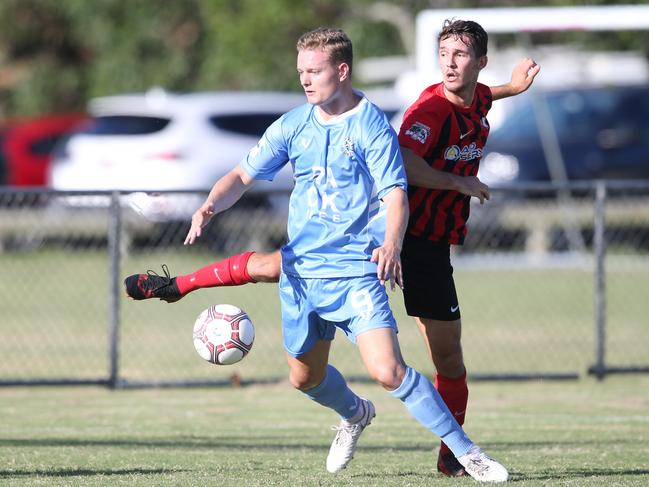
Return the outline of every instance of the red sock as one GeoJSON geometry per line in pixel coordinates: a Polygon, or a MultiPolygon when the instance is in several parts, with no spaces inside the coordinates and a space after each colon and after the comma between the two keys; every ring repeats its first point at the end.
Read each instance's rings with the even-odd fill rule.
{"type": "MultiPolygon", "coordinates": [[[[466,408],[468,401],[468,389],[466,379],[466,371],[461,377],[455,378],[449,378],[436,374],[434,384],[440,395],[460,425],[464,424],[466,408]]],[[[445,454],[451,450],[442,441],[440,449],[440,454],[445,454]]]]}
{"type": "Polygon", "coordinates": [[[228,258],[211,264],[197,270],[193,273],[176,277],[176,283],[180,292],[184,295],[199,288],[205,288],[225,286],[235,286],[257,282],[248,275],[247,264],[250,257],[254,252],[248,252],[246,253],[232,256],[228,258]]]}

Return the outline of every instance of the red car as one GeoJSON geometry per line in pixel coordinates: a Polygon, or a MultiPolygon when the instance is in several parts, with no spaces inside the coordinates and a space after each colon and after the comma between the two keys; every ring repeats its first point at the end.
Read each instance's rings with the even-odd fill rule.
{"type": "Polygon", "coordinates": [[[70,113],[68,114],[54,114],[37,118],[18,120],[5,123],[0,129],[0,143],[1,147],[0,164],[0,172],[5,171],[4,177],[0,173],[0,183],[12,186],[45,186],[47,182],[47,174],[52,152],[59,140],[87,119],[87,115],[82,113],[70,113]]]}

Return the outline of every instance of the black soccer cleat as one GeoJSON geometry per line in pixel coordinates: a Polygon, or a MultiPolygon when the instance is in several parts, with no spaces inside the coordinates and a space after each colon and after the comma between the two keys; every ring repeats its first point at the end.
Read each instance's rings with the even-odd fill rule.
{"type": "Polygon", "coordinates": [[[463,476],[467,475],[465,469],[451,452],[447,452],[446,454],[439,454],[438,458],[437,467],[438,472],[446,476],[455,477],[463,476]]]}
{"type": "Polygon", "coordinates": [[[158,298],[169,303],[175,302],[179,300],[183,297],[178,288],[176,282],[176,278],[171,278],[167,265],[163,263],[162,268],[165,276],[161,276],[152,270],[148,270],[146,274],[135,274],[127,277],[124,281],[125,289],[127,296],[135,300],[143,300],[153,298],[158,298]]]}

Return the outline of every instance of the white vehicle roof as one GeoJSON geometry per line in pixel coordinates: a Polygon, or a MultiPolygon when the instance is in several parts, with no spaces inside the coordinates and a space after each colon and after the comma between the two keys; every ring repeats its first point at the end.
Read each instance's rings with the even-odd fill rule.
{"type": "Polygon", "coordinates": [[[91,114],[96,116],[121,115],[137,115],[168,116],[183,111],[219,113],[237,113],[284,112],[307,101],[302,93],[282,92],[224,91],[214,92],[176,93],[166,91],[157,87],[144,93],[138,93],[99,97],[91,100],[88,105],[88,109],[91,114]]]}

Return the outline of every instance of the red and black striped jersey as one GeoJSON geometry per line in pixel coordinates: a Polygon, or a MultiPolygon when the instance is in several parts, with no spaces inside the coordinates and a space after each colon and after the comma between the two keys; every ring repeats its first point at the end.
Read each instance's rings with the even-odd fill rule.
{"type": "MultiPolygon", "coordinates": [[[[416,102],[409,107],[404,116],[399,135],[399,143],[424,159],[433,168],[462,176],[477,175],[479,164],[489,132],[489,125],[486,117],[492,103],[492,95],[489,86],[478,83],[472,105],[465,108],[454,105],[445,97],[443,83],[438,83],[425,89],[416,102]]],[[[470,205],[470,197],[453,190],[437,190],[409,185],[408,191],[410,214],[407,233],[413,236],[433,241],[446,242],[450,244],[462,244],[466,235],[466,223],[469,217],[470,205]]]]}

